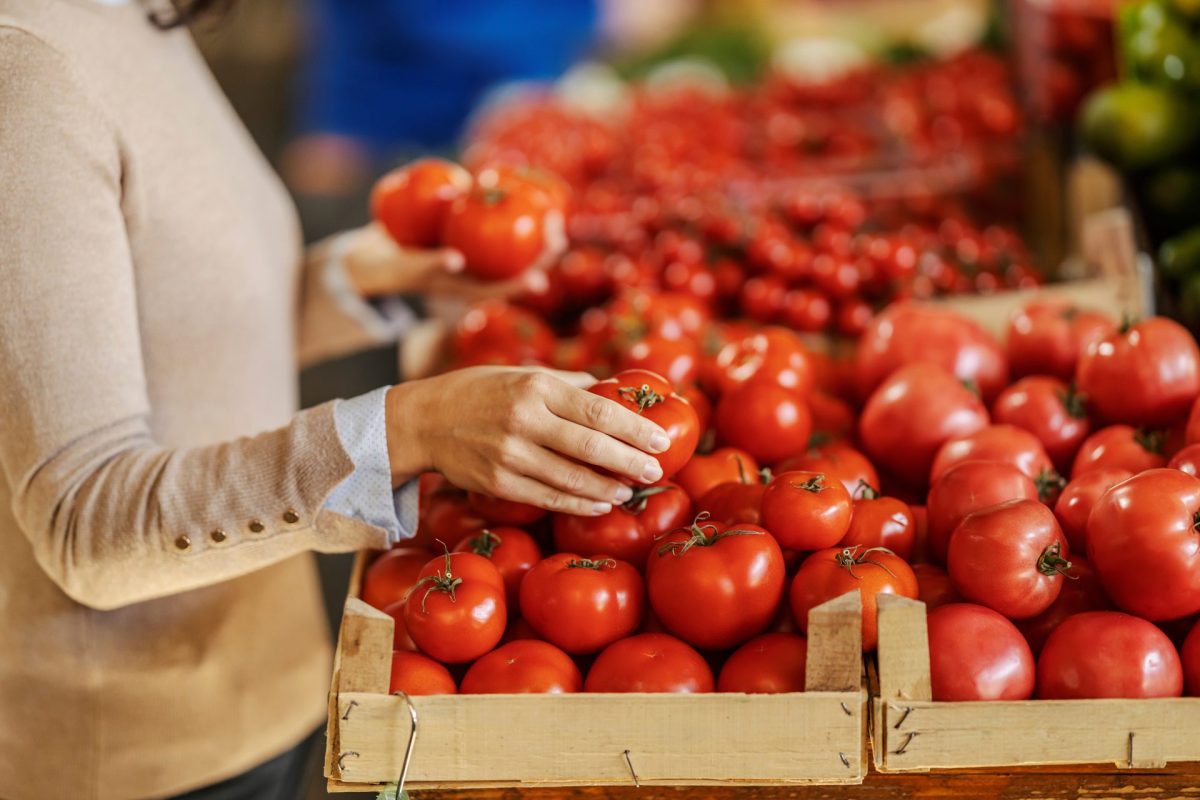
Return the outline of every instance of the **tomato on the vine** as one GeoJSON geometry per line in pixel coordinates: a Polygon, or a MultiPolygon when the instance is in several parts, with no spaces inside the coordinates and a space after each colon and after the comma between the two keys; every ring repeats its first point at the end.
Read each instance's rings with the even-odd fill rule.
{"type": "Polygon", "coordinates": [[[459,198],[470,191],[473,183],[470,173],[458,165],[440,158],[423,158],[388,173],[377,181],[372,189],[370,203],[372,217],[378,221],[395,241],[405,247],[432,248],[440,243],[443,223],[450,206],[459,198]]]}
{"type": "Polygon", "coordinates": [[[643,569],[650,555],[656,539],[674,529],[687,524],[692,518],[692,503],[686,493],[676,484],[669,481],[661,481],[653,485],[635,487],[633,497],[624,504],[614,507],[608,514],[592,517],[557,514],[553,520],[554,546],[558,551],[578,553],[585,557],[607,555],[643,569]]]}
{"type": "Polygon", "coordinates": [[[490,560],[499,572],[505,585],[507,603],[512,607],[517,603],[519,588],[524,575],[543,557],[536,541],[526,531],[513,527],[494,527],[485,529],[464,539],[455,547],[455,551],[475,554],[490,560]]]}
{"type": "Polygon", "coordinates": [[[823,474],[800,471],[778,473],[767,486],[763,495],[761,508],[763,525],[769,530],[782,547],[797,550],[815,550],[832,546],[838,543],[849,529],[853,508],[850,496],[840,482],[823,474]]]}
{"type": "Polygon", "coordinates": [[[764,634],[748,641],[731,654],[721,669],[716,688],[720,692],[751,693],[780,693],[803,692],[805,688],[807,641],[804,637],[791,633],[772,632],[764,634]]]}
{"type": "Polygon", "coordinates": [[[526,574],[520,589],[521,613],[539,635],[567,652],[575,655],[593,653],[636,630],[641,621],[645,604],[642,578],[636,569],[625,562],[603,557],[588,559],[573,553],[557,553],[541,561],[526,574]]]}
{"type": "Polygon", "coordinates": [[[617,402],[659,425],[665,432],[671,443],[667,450],[655,456],[663,472],[663,478],[669,478],[679,471],[693,455],[698,444],[700,433],[698,415],[688,402],[675,392],[673,387],[662,377],[646,370],[635,369],[620,372],[609,379],[596,383],[588,391],[617,402]]]}
{"type": "Polygon", "coordinates": [[[681,640],[664,633],[643,633],[613,642],[595,659],[585,681],[585,691],[607,693],[705,693],[714,691],[714,681],[711,668],[701,655],[681,640]]]}
{"type": "Polygon", "coordinates": [[[1038,489],[1033,480],[1011,463],[984,461],[966,461],[948,469],[931,485],[926,504],[928,531],[927,544],[931,555],[942,564],[946,563],[951,537],[955,529],[969,514],[1012,499],[1038,500],[1038,489]]]}
{"type": "Polygon", "coordinates": [[[1065,619],[1049,636],[1038,659],[1038,697],[1043,699],[1125,698],[1179,697],[1183,688],[1183,672],[1178,653],[1169,638],[1153,624],[1137,617],[1113,611],[1089,611],[1065,619]]]}
{"type": "Polygon", "coordinates": [[[935,701],[953,701],[1027,700],[1032,697],[1035,686],[1036,665],[1030,647],[1014,624],[997,612],[983,606],[967,603],[951,603],[929,612],[927,618],[932,696],[935,701]]]}
{"type": "Polygon", "coordinates": [[[461,694],[573,693],[581,690],[583,681],[580,671],[570,656],[550,643],[536,640],[516,640],[503,645],[485,655],[473,664],[463,677],[460,689],[461,694]]]}

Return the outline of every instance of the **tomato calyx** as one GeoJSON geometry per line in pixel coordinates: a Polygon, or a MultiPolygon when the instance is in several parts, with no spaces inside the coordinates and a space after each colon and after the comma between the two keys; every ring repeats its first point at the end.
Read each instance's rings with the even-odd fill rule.
{"type": "Polygon", "coordinates": [[[671,486],[646,486],[634,488],[631,499],[620,506],[625,512],[636,515],[642,513],[646,508],[650,497],[665,492],[674,490],[677,487],[671,486]]]}
{"type": "Polygon", "coordinates": [[[508,196],[508,192],[498,187],[482,188],[478,191],[477,196],[482,203],[487,206],[496,206],[505,200],[508,196]]]}
{"type": "Polygon", "coordinates": [[[609,558],[596,559],[584,558],[578,559],[570,559],[565,566],[569,569],[589,569],[599,571],[603,569],[616,567],[616,560],[609,558]]]}
{"type": "Polygon", "coordinates": [[[623,399],[636,405],[639,413],[643,412],[658,403],[663,402],[666,398],[656,392],[647,384],[643,384],[639,387],[620,387],[617,392],[623,399]]]}
{"type": "Polygon", "coordinates": [[[1046,502],[1049,498],[1053,497],[1065,487],[1067,483],[1066,479],[1054,470],[1049,468],[1043,468],[1034,479],[1035,486],[1037,490],[1039,501],[1046,502]]]}
{"type": "Polygon", "coordinates": [[[1054,542],[1045,549],[1038,559],[1037,564],[1038,571],[1048,576],[1059,574],[1074,581],[1078,577],[1069,573],[1073,563],[1062,557],[1062,547],[1060,542],[1054,542]]]}
{"type": "Polygon", "coordinates": [[[861,581],[861,576],[854,574],[854,567],[863,564],[871,564],[882,569],[894,578],[895,576],[891,569],[881,562],[868,558],[872,552],[882,552],[892,556],[896,555],[891,549],[883,547],[872,547],[863,549],[860,544],[845,548],[834,556],[837,565],[847,570],[852,577],[861,581]]]}
{"type": "Polygon", "coordinates": [[[421,605],[421,612],[427,615],[426,603],[430,594],[434,592],[440,592],[448,594],[451,602],[456,602],[455,590],[463,583],[463,579],[452,575],[452,561],[450,552],[443,542],[445,565],[442,571],[426,577],[417,582],[410,591],[409,596],[422,586],[428,584],[427,588],[422,596],[421,605]]]}
{"type": "Polygon", "coordinates": [[[1077,391],[1075,384],[1072,382],[1065,391],[1057,391],[1056,395],[1062,404],[1065,410],[1069,416],[1075,419],[1083,419],[1087,417],[1087,396],[1077,391]]]}
{"type": "Polygon", "coordinates": [[[835,440],[831,432],[818,430],[811,433],[806,447],[808,454],[814,456],[819,455],[819,449],[835,440]]]}
{"type": "Polygon", "coordinates": [[[1200,510],[1193,512],[1193,523],[1192,527],[1195,532],[1200,533],[1200,510]]]}
{"type": "Polygon", "coordinates": [[[1135,442],[1148,452],[1159,455],[1163,454],[1166,438],[1166,432],[1158,430],[1151,430],[1144,428],[1139,428],[1135,430],[1133,437],[1135,442]]]}
{"type": "Polygon", "coordinates": [[[865,480],[860,479],[857,484],[853,493],[853,499],[873,500],[878,499],[881,495],[880,491],[865,480]]]}
{"type": "Polygon", "coordinates": [[[959,381],[963,387],[978,398],[982,397],[981,389],[978,383],[971,379],[964,379],[959,381]]]}
{"type": "Polygon", "coordinates": [[[718,532],[717,526],[711,523],[704,524],[711,516],[709,512],[703,511],[698,514],[691,525],[678,528],[657,538],[662,538],[681,531],[690,533],[689,538],[685,540],[668,542],[658,549],[657,554],[661,558],[669,553],[677,557],[685,554],[694,547],[708,547],[729,536],[740,535],[762,535],[762,531],[742,529],[731,529],[718,532]]]}
{"type": "Polygon", "coordinates": [[[792,488],[799,489],[814,493],[818,493],[827,488],[824,474],[819,474],[800,483],[790,482],[789,484],[792,488]]]}
{"type": "Polygon", "coordinates": [[[502,538],[487,528],[481,530],[478,536],[469,539],[468,543],[473,553],[490,559],[498,546],[502,544],[502,538]]]}
{"type": "Polygon", "coordinates": [[[1118,334],[1125,335],[1138,321],[1136,316],[1127,312],[1122,315],[1122,318],[1117,330],[1118,334]]]}

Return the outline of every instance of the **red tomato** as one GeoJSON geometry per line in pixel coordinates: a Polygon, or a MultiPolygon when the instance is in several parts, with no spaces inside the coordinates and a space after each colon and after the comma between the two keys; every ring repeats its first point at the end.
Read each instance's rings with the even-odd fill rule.
{"type": "Polygon", "coordinates": [[[929,481],[934,482],[951,467],[966,461],[990,461],[1010,463],[1034,480],[1040,482],[1053,475],[1053,480],[1058,480],[1053,465],[1039,439],[1030,432],[1014,426],[993,424],[961,438],[951,440],[942,445],[934,460],[929,481]]]}
{"type": "Polygon", "coordinates": [[[930,554],[941,563],[946,563],[951,537],[958,525],[971,513],[1014,499],[1038,500],[1038,490],[1033,480],[1010,463],[982,461],[967,461],[950,468],[932,486],[927,499],[928,545],[930,554]]]}
{"type": "Polygon", "coordinates": [[[952,603],[929,612],[927,620],[932,688],[932,696],[935,701],[953,701],[1026,700],[1033,696],[1035,684],[1035,661],[1029,646],[1013,623],[989,608],[968,603],[952,603]]]}
{"type": "Polygon", "coordinates": [[[1090,470],[1102,468],[1117,468],[1136,473],[1166,466],[1166,459],[1163,453],[1165,438],[1161,432],[1136,429],[1126,425],[1114,425],[1101,429],[1087,438],[1076,455],[1070,477],[1075,478],[1090,470]]]}
{"type": "Polygon", "coordinates": [[[555,548],[560,551],[578,553],[585,557],[595,557],[604,554],[631,564],[640,569],[644,568],[657,538],[678,527],[687,525],[692,519],[692,502],[676,483],[661,481],[651,486],[635,487],[633,499],[602,516],[590,517],[556,514],[553,520],[555,548]]]}
{"type": "Polygon", "coordinates": [[[857,298],[850,298],[840,304],[836,315],[838,332],[844,336],[857,337],[867,329],[874,315],[874,311],[869,303],[857,298]]]}
{"type": "Polygon", "coordinates": [[[422,248],[436,247],[440,242],[443,222],[450,207],[457,199],[470,191],[473,181],[470,173],[455,163],[436,158],[423,158],[388,173],[378,180],[372,189],[370,203],[372,217],[379,221],[395,241],[401,245],[422,248]]]}
{"type": "Polygon", "coordinates": [[[853,503],[853,512],[847,532],[837,544],[843,548],[857,546],[864,549],[885,548],[907,562],[911,560],[915,546],[915,526],[910,508],[906,503],[895,498],[882,496],[868,485],[858,487],[853,503]]]}
{"type": "Polygon", "coordinates": [[[412,696],[443,694],[456,694],[458,690],[453,678],[445,666],[422,654],[404,651],[395,651],[392,658],[389,693],[394,694],[400,692],[412,696]]]}
{"type": "Polygon", "coordinates": [[[699,499],[714,487],[723,483],[734,482],[748,483],[758,481],[758,463],[747,453],[736,448],[724,447],[715,450],[707,455],[695,455],[675,477],[675,481],[694,500],[699,499]]]}
{"type": "Polygon", "coordinates": [[[410,544],[430,550],[440,549],[444,545],[452,548],[465,537],[482,529],[487,524],[468,503],[467,492],[445,485],[432,491],[422,499],[418,530],[410,544]]]}
{"type": "Polygon", "coordinates": [[[843,441],[835,440],[824,444],[810,445],[804,453],[785,460],[778,465],[779,471],[792,471],[796,470],[823,473],[830,477],[840,480],[845,489],[853,496],[864,484],[871,487],[880,487],[880,477],[871,463],[861,452],[843,441]]]}
{"type": "Polygon", "coordinates": [[[769,381],[807,396],[813,385],[812,369],[803,342],[793,333],[784,328],[770,327],[738,340],[724,345],[717,355],[719,390],[723,393],[750,381],[769,381]]]}
{"type": "Polygon", "coordinates": [[[1089,346],[1079,361],[1076,377],[1077,388],[1088,398],[1091,411],[1107,422],[1149,426],[1166,426],[1187,415],[1200,392],[1200,352],[1191,334],[1176,322],[1160,317],[1154,317],[1120,329],[1089,346]]]}
{"type": "Polygon", "coordinates": [[[1044,699],[1122,698],[1179,697],[1183,689],[1183,671],[1178,653],[1168,637],[1151,623],[1133,616],[1112,611],[1093,611],[1078,614],[1062,622],[1049,636],[1038,660],[1038,697],[1044,699]]]}
{"type": "Polygon", "coordinates": [[[418,584],[422,585],[422,591],[438,581],[430,579],[447,578],[451,581],[456,578],[461,578],[465,581],[477,581],[485,583],[503,591],[505,587],[505,582],[497,566],[486,557],[470,552],[457,551],[447,553],[427,561],[418,574],[418,584]]]}
{"type": "Polygon", "coordinates": [[[1200,475],[1200,443],[1186,446],[1173,455],[1167,465],[1170,468],[1179,470],[1193,476],[1200,475]]]}
{"type": "Polygon", "coordinates": [[[1079,553],[1088,553],[1087,540],[1087,528],[1088,518],[1094,505],[1108,489],[1133,475],[1130,471],[1119,468],[1098,468],[1084,473],[1067,484],[1054,506],[1054,511],[1072,552],[1079,553]]]}
{"type": "Polygon", "coordinates": [[[716,410],[716,427],[719,437],[724,443],[743,449],[760,462],[771,464],[802,451],[806,446],[811,430],[811,417],[803,397],[798,391],[780,386],[772,381],[755,381],[739,384],[722,395],[716,410]]]}
{"type": "Polygon", "coordinates": [[[1095,572],[1087,562],[1072,555],[1071,580],[1064,581],[1059,595],[1051,606],[1039,615],[1016,623],[1028,642],[1035,656],[1040,654],[1049,635],[1065,620],[1074,615],[1082,612],[1111,609],[1112,605],[1104,591],[1095,572]]]}
{"type": "Polygon", "coordinates": [[[720,673],[716,687],[719,692],[754,693],[780,693],[803,692],[805,688],[807,641],[803,636],[787,633],[767,633],[750,640],[729,656],[720,673]]]}
{"type": "Polygon", "coordinates": [[[470,667],[463,678],[460,690],[462,694],[506,694],[539,693],[557,694],[579,692],[582,687],[582,678],[579,669],[566,653],[549,643],[535,640],[518,640],[503,645],[482,657],[470,667]]]}
{"type": "Polygon", "coordinates": [[[699,420],[695,411],[660,375],[644,370],[625,370],[606,380],[596,383],[588,391],[615,401],[640,414],[661,427],[671,442],[669,449],[655,456],[663,471],[663,478],[669,478],[681,469],[693,455],[699,441],[699,420]]]}
{"type": "Polygon", "coordinates": [[[541,638],[524,617],[511,618],[501,643],[507,643],[512,641],[529,640],[541,640],[541,638]]]}
{"type": "Polygon", "coordinates": [[[1095,503],[1087,525],[1088,556],[1106,591],[1118,608],[1152,621],[1172,620],[1200,612],[1200,548],[1197,544],[1196,516],[1200,511],[1200,480],[1177,470],[1155,469],[1135,475],[1111,488],[1095,503]]]}
{"type": "Polygon", "coordinates": [[[809,394],[808,402],[813,424],[814,435],[824,435],[836,440],[853,434],[855,424],[855,412],[849,405],[835,396],[819,390],[814,390],[809,394]]]}
{"type": "Polygon", "coordinates": [[[408,632],[404,617],[405,600],[401,599],[386,606],[381,610],[393,618],[393,651],[416,651],[417,647],[408,632]]]}
{"type": "Polygon", "coordinates": [[[828,328],[833,317],[832,305],[827,297],[819,292],[811,289],[798,288],[787,291],[783,298],[782,319],[789,327],[805,332],[819,332],[828,328]]]}
{"type": "Polygon", "coordinates": [[[917,363],[899,368],[877,388],[867,401],[860,419],[860,438],[873,462],[909,485],[920,487],[926,484],[937,451],[946,441],[967,436],[988,426],[988,414],[980,399],[948,372],[932,364],[917,363]]]}
{"type": "Polygon", "coordinates": [[[708,513],[713,521],[731,524],[738,523],[759,524],[761,520],[761,504],[767,481],[758,476],[749,483],[731,482],[720,484],[706,492],[696,504],[696,511],[708,513]]]}
{"type": "Polygon", "coordinates": [[[587,559],[572,553],[558,553],[543,560],[527,573],[520,590],[521,613],[542,638],[573,654],[593,653],[636,630],[641,621],[644,607],[644,591],[640,573],[629,564],[610,558],[587,559]]]}
{"type": "Polygon", "coordinates": [[[1018,376],[1031,375],[1052,376],[1066,382],[1073,379],[1078,360],[1087,347],[1115,331],[1115,322],[1105,315],[1080,309],[1062,300],[1041,300],[1032,303],[1014,313],[1009,323],[1007,338],[1007,355],[1013,373],[1018,376]]]}
{"type": "Polygon", "coordinates": [[[791,582],[790,603],[794,619],[801,631],[807,632],[810,612],[814,607],[857,589],[860,593],[862,604],[862,647],[864,652],[873,651],[877,643],[877,595],[892,594],[915,599],[919,592],[917,578],[904,560],[882,549],[830,547],[813,553],[804,561],[791,582]]]}
{"type": "Polygon", "coordinates": [[[616,368],[621,371],[636,369],[646,370],[664,376],[673,386],[680,386],[692,383],[697,377],[701,355],[698,343],[691,339],[653,336],[638,340],[623,350],[616,362],[616,368]]]}
{"type": "Polygon", "coordinates": [[[477,492],[468,492],[468,501],[472,509],[488,523],[495,525],[514,526],[520,527],[532,524],[545,517],[548,512],[538,507],[509,500],[496,498],[477,492]]]}
{"type": "Polygon", "coordinates": [[[912,570],[917,579],[919,591],[918,599],[925,604],[929,611],[951,603],[961,603],[962,599],[954,588],[948,574],[942,569],[933,564],[923,563],[912,564],[912,570]]]}
{"type": "Polygon", "coordinates": [[[1185,440],[1187,444],[1191,444],[1200,442],[1200,398],[1193,405],[1187,420],[1185,430],[1185,440]]]}
{"type": "Polygon", "coordinates": [[[995,397],[1008,382],[1008,366],[1003,350],[993,337],[972,321],[954,312],[912,303],[900,303],[892,306],[874,318],[860,338],[856,355],[861,396],[867,397],[900,367],[918,362],[939,366],[960,380],[976,384],[986,400],[995,397]]]}
{"type": "Polygon", "coordinates": [[[1200,696],[1200,621],[1192,627],[1181,648],[1180,653],[1185,676],[1186,690],[1188,695],[1193,697],[1200,696]]]}
{"type": "Polygon", "coordinates": [[[444,557],[432,560],[422,571],[422,576],[413,589],[404,607],[404,621],[412,640],[422,652],[444,663],[463,663],[472,661],[494,648],[504,634],[507,619],[504,584],[499,572],[489,560],[471,553],[447,553],[444,557]]]}
{"type": "Polygon", "coordinates": [[[556,340],[553,332],[542,319],[533,313],[499,300],[481,302],[471,307],[458,322],[453,338],[453,351],[461,360],[482,351],[499,350],[516,358],[518,363],[528,360],[551,364],[555,354],[556,340]]]}
{"type": "Polygon", "coordinates": [[[479,186],[454,201],[445,216],[442,228],[442,241],[446,246],[459,250],[465,258],[467,273],[481,280],[503,280],[513,278],[534,264],[547,248],[546,230],[550,213],[562,215],[563,209],[559,207],[548,209],[545,202],[524,182],[504,181],[493,187],[479,186]]]}
{"type": "Polygon", "coordinates": [[[776,321],[782,312],[787,292],[787,285],[782,279],[774,275],[760,275],[747,280],[742,286],[740,297],[740,305],[745,315],[752,319],[768,323],[776,321]]]}
{"type": "Polygon", "coordinates": [[[403,600],[416,581],[422,568],[430,559],[427,551],[405,548],[397,548],[385,552],[373,561],[364,574],[361,596],[362,600],[373,607],[381,610],[392,604],[403,600]]]}
{"type": "Polygon", "coordinates": [[[763,495],[761,509],[763,523],[782,547],[799,550],[813,550],[830,547],[838,543],[849,529],[853,508],[850,496],[840,482],[821,473],[791,471],[777,474],[768,485],[763,495]]]}
{"type": "Polygon", "coordinates": [[[1091,429],[1084,398],[1058,379],[1044,376],[1029,376],[1016,382],[1001,393],[992,407],[992,418],[995,423],[1015,426],[1030,432],[1039,439],[1057,469],[1062,473],[1069,469],[1075,456],[1091,429]]]}
{"type": "Polygon", "coordinates": [[[504,582],[507,603],[514,608],[517,602],[520,584],[524,576],[543,556],[536,541],[526,531],[513,527],[496,527],[482,530],[479,534],[463,539],[456,547],[456,551],[476,554],[490,560],[499,572],[504,582]]]}
{"type": "Polygon", "coordinates": [[[612,693],[705,693],[715,690],[712,670],[702,656],[689,646],[675,637],[660,633],[642,633],[613,643],[599,654],[588,673],[584,689],[589,692],[612,693]]]}
{"type": "Polygon", "coordinates": [[[646,577],[649,600],[656,617],[667,631],[696,647],[708,650],[718,650],[736,646],[766,629],[775,615],[784,590],[785,570],[783,555],[775,539],[761,527],[740,523],[728,526],[710,523],[702,513],[691,526],[665,535],[648,561],[646,577]]]}

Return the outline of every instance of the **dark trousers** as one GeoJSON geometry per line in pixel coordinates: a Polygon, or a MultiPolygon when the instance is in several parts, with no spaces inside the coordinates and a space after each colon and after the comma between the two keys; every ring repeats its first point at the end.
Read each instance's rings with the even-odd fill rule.
{"type": "Polygon", "coordinates": [[[294,748],[237,776],[215,784],[185,793],[168,800],[300,800],[303,789],[304,774],[309,754],[318,741],[319,735],[317,731],[294,748]]]}

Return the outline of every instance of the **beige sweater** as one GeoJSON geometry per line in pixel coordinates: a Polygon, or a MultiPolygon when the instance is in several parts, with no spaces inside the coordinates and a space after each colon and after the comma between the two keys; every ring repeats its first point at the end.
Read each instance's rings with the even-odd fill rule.
{"type": "Polygon", "coordinates": [[[320,509],[325,497],[353,468],[337,437],[330,405],[296,414],[297,351],[313,359],[366,344],[366,338],[321,291],[315,268],[304,272],[293,208],[199,58],[187,33],[154,30],[137,2],[109,7],[89,0],[0,0],[0,796],[9,800],[158,798],[229,777],[294,745],[322,720],[330,656],[311,551],[347,551],[386,543],[385,531],[320,509]]]}

